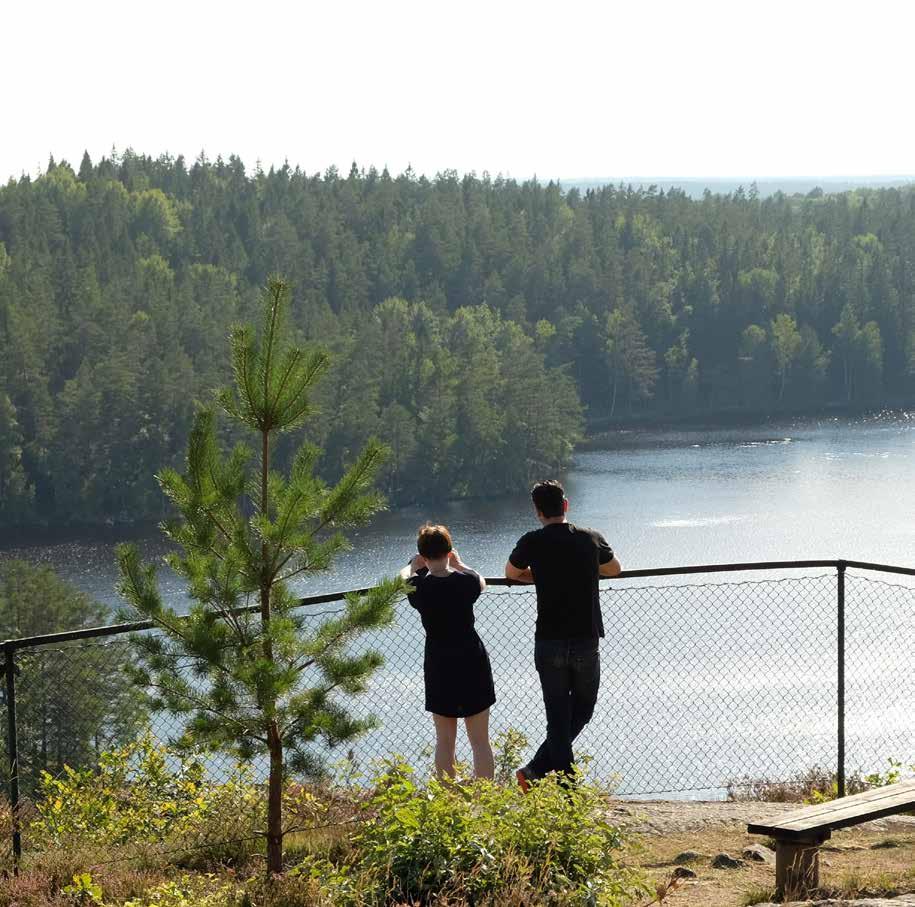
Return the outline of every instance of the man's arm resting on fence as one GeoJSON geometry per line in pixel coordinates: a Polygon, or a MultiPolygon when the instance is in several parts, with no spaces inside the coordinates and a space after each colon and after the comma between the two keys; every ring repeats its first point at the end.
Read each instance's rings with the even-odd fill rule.
{"type": "Polygon", "coordinates": [[[622,571],[620,563],[614,555],[608,562],[599,564],[599,574],[603,577],[617,577],[622,571]]]}
{"type": "Polygon", "coordinates": [[[509,579],[514,580],[518,582],[531,584],[534,583],[533,575],[530,567],[521,568],[517,567],[510,560],[506,563],[505,570],[505,576],[509,579]]]}

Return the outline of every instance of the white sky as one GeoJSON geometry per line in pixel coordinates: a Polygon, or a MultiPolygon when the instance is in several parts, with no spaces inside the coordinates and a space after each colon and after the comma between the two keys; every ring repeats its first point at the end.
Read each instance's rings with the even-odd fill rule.
{"type": "Polygon", "coordinates": [[[0,0],[0,72],[4,86],[0,111],[0,180],[43,167],[50,153],[77,166],[85,148],[95,160],[114,145],[149,154],[239,154],[250,169],[259,158],[265,166],[288,159],[309,172],[358,163],[431,174],[446,168],[523,177],[873,175],[915,173],[912,103],[915,2],[800,0],[635,0],[593,3],[492,0],[302,3],[103,0],[0,0]]]}

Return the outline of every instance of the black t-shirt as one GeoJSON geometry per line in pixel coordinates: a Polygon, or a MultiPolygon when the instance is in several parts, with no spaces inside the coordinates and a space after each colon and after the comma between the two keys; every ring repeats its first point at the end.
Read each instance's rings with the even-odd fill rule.
{"type": "Polygon", "coordinates": [[[578,639],[604,637],[604,629],[600,608],[598,583],[599,565],[613,560],[613,551],[605,538],[596,530],[581,528],[567,522],[548,524],[521,537],[510,555],[510,562],[519,569],[531,568],[536,587],[537,601],[536,639],[578,639]]]}
{"type": "Polygon", "coordinates": [[[424,570],[409,579],[415,590],[407,595],[409,602],[420,614],[428,640],[457,643],[475,637],[473,604],[481,594],[480,583],[476,576],[455,571],[443,577],[435,576],[424,570]]]}

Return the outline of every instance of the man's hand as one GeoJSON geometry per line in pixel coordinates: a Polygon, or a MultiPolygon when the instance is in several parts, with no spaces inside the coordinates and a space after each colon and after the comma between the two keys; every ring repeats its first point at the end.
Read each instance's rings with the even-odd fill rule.
{"type": "Polygon", "coordinates": [[[534,580],[530,567],[522,568],[516,567],[510,560],[506,563],[505,570],[505,575],[508,579],[523,583],[533,584],[534,580]]]}
{"type": "Polygon", "coordinates": [[[599,565],[599,574],[603,577],[617,577],[622,571],[620,563],[615,556],[609,561],[599,565]]]}

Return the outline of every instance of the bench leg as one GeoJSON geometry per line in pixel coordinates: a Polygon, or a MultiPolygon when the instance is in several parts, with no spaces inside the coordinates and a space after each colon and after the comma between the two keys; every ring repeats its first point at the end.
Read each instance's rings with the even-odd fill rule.
{"type": "Polygon", "coordinates": [[[788,900],[806,897],[819,886],[819,842],[778,841],[776,843],[776,890],[779,897],[788,900]]]}

